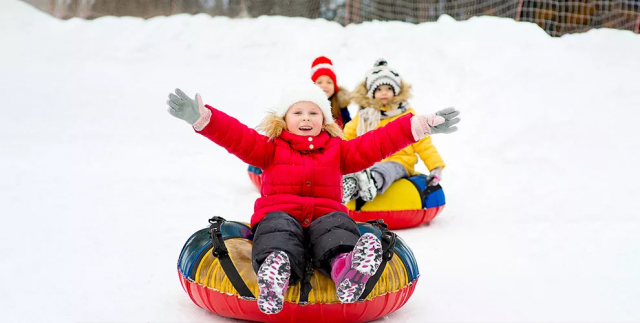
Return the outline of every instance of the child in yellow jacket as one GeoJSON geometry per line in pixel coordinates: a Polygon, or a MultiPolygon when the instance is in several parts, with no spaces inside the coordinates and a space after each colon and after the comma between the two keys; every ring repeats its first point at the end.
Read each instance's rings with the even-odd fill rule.
{"type": "MultiPolygon", "coordinates": [[[[373,68],[367,72],[365,81],[358,85],[352,94],[352,101],[359,105],[359,110],[354,119],[345,126],[344,131],[346,140],[350,140],[367,132],[383,126],[406,114],[415,114],[414,110],[410,107],[407,101],[411,96],[411,86],[403,81],[396,71],[388,67],[386,60],[380,59],[375,63],[373,68]]],[[[365,201],[371,201],[378,194],[384,193],[392,183],[401,178],[417,174],[414,167],[419,156],[430,171],[429,178],[429,185],[437,185],[442,178],[442,169],[446,166],[431,140],[431,136],[427,136],[415,143],[410,145],[366,170],[361,172],[347,175],[343,178],[343,203],[360,197],[365,201]]],[[[456,124],[461,119],[455,118],[457,114],[454,109],[446,109],[439,112],[442,116],[446,115],[448,119],[453,119],[451,125],[456,124]]],[[[452,127],[451,132],[456,131],[457,127],[452,127]]]]}

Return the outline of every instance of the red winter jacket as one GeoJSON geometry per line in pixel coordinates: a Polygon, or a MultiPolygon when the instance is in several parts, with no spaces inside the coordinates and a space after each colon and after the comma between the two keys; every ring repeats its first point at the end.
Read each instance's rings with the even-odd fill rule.
{"type": "Polygon", "coordinates": [[[285,131],[276,140],[271,140],[217,109],[207,105],[212,112],[209,124],[199,133],[223,147],[246,163],[262,168],[263,173],[262,178],[261,197],[256,200],[251,223],[252,228],[270,212],[281,211],[291,214],[306,228],[314,220],[328,213],[336,211],[348,212],[342,204],[342,175],[360,171],[415,142],[411,131],[410,115],[399,118],[385,126],[348,141],[331,136],[323,131],[316,137],[301,136],[285,131]]]}

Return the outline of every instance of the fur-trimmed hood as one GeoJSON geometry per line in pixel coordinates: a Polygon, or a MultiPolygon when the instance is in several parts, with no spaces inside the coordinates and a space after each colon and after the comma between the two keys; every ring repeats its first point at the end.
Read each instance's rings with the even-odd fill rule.
{"type": "MultiPolygon", "coordinates": [[[[278,137],[282,134],[283,130],[287,130],[286,124],[285,120],[277,115],[274,111],[270,111],[267,115],[256,129],[261,132],[271,140],[273,140],[278,137]]],[[[330,136],[335,137],[343,138],[344,134],[341,128],[335,123],[330,124],[325,124],[323,128],[330,136]]]]}
{"type": "Polygon", "coordinates": [[[377,110],[386,111],[392,110],[397,108],[401,103],[406,101],[411,98],[411,92],[412,86],[404,81],[401,81],[401,90],[399,94],[393,97],[390,101],[386,106],[379,100],[368,97],[364,80],[363,82],[358,85],[351,94],[351,100],[362,108],[372,107],[377,110]]]}
{"type": "Polygon", "coordinates": [[[351,100],[351,94],[348,90],[343,87],[338,87],[338,92],[334,94],[337,103],[339,108],[345,108],[350,104],[351,100]]]}

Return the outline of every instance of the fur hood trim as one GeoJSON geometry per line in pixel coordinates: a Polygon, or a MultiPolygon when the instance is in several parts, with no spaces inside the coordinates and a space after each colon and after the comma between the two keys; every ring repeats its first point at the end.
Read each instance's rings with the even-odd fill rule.
{"type": "MultiPolygon", "coordinates": [[[[274,111],[270,111],[267,115],[256,129],[261,132],[271,140],[273,140],[281,135],[283,130],[287,130],[285,119],[278,117],[274,111]]],[[[323,128],[330,136],[334,137],[343,138],[344,134],[341,128],[335,123],[325,124],[323,128]]]]}
{"type": "Polygon", "coordinates": [[[334,96],[336,97],[339,108],[345,108],[350,104],[351,100],[350,96],[351,96],[350,92],[346,89],[343,87],[339,87],[338,91],[334,96]]]}

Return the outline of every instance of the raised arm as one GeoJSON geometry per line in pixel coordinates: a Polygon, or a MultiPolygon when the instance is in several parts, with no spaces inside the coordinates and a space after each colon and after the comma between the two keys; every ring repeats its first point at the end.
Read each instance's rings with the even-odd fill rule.
{"type": "Polygon", "coordinates": [[[391,122],[385,126],[377,128],[351,140],[341,142],[341,170],[343,174],[347,174],[357,172],[367,168],[398,151],[415,142],[411,128],[411,115],[406,115],[391,122]]]}
{"type": "Polygon", "coordinates": [[[247,163],[264,169],[270,162],[274,153],[275,145],[264,136],[243,124],[236,119],[208,105],[204,106],[200,95],[196,93],[196,100],[191,99],[177,88],[176,95],[170,94],[167,104],[169,105],[169,113],[176,117],[181,119],[192,125],[197,132],[226,149],[230,153],[235,155],[242,160],[247,163]]]}
{"type": "Polygon", "coordinates": [[[461,121],[457,117],[460,112],[452,108],[448,108],[431,115],[419,115],[413,116],[408,114],[393,121],[383,127],[378,128],[352,140],[343,141],[341,145],[341,169],[343,174],[347,174],[357,172],[369,167],[387,157],[411,144],[416,142],[431,134],[440,133],[452,133],[458,129],[454,125],[461,121]]]}

